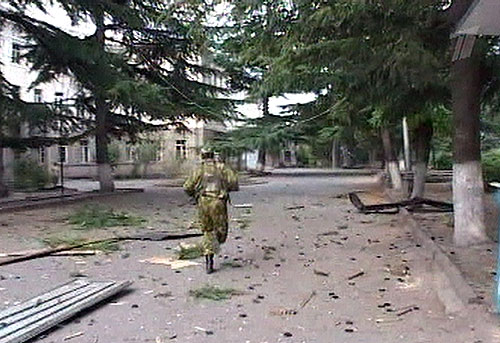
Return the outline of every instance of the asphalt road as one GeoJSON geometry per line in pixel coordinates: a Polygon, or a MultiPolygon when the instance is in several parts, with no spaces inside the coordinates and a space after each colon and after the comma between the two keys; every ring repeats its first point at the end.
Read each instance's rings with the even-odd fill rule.
{"type": "MultiPolygon", "coordinates": [[[[0,304],[8,306],[52,288],[78,273],[91,279],[134,280],[131,291],[78,316],[38,340],[42,342],[63,342],[65,338],[76,333],[83,333],[68,342],[239,342],[243,343],[286,342],[354,342],[358,343],[417,342],[487,343],[500,341],[499,330],[481,315],[468,313],[455,317],[446,316],[432,286],[432,273],[411,237],[394,216],[361,215],[355,212],[346,198],[339,196],[353,190],[363,191],[373,187],[373,177],[333,177],[328,175],[270,177],[265,184],[246,186],[232,196],[232,205],[251,204],[251,209],[231,208],[231,235],[216,260],[217,273],[206,275],[202,265],[175,270],[167,266],[140,262],[148,258],[173,256],[177,242],[134,242],[123,244],[121,251],[105,255],[86,257],[50,257],[0,268],[0,304]],[[233,288],[239,293],[230,299],[218,302],[194,299],[188,292],[208,284],[233,288]]],[[[195,210],[180,188],[158,187],[153,182],[144,184],[147,192],[100,199],[99,203],[147,217],[149,221],[147,230],[182,228],[194,216],[195,210]]],[[[45,209],[0,216],[3,228],[0,239],[9,243],[8,251],[36,246],[36,239],[70,230],[63,219],[77,204],[57,209],[45,209]],[[46,224],[35,227],[41,220],[46,224]]],[[[365,194],[370,201],[376,197],[365,194]]]]}

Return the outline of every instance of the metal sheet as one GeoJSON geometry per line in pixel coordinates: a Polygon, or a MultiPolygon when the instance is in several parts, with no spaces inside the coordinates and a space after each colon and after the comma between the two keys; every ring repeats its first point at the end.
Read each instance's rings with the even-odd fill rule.
{"type": "Polygon", "coordinates": [[[0,343],[21,343],[26,341],[62,322],[73,316],[77,313],[100,302],[105,299],[114,295],[130,285],[132,283],[127,281],[121,282],[107,281],[109,282],[96,282],[76,281],[61,286],[40,296],[31,299],[21,304],[0,312],[0,343]]]}

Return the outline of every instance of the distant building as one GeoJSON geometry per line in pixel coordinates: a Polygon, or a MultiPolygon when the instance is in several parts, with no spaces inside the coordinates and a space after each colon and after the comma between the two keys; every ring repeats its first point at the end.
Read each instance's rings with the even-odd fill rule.
{"type": "MultiPolygon", "coordinates": [[[[155,161],[149,162],[147,170],[140,164],[135,153],[137,147],[124,140],[112,141],[110,145],[117,158],[114,162],[115,177],[143,176],[144,170],[149,175],[172,175],[180,172],[183,167],[192,164],[199,159],[199,152],[202,146],[209,140],[225,131],[225,127],[223,123],[205,122],[194,120],[187,120],[184,124],[188,130],[183,132],[172,130],[159,131],[154,134],[154,138],[158,145],[155,161]]],[[[22,37],[22,33],[9,25],[3,25],[0,40],[0,67],[4,76],[9,82],[18,87],[20,98],[28,102],[47,103],[61,103],[65,106],[71,106],[65,99],[74,99],[80,92],[76,83],[69,77],[60,77],[56,81],[39,85],[34,88],[30,88],[38,73],[31,72],[29,66],[24,63],[22,57],[22,46],[26,44],[22,37]]],[[[3,161],[5,172],[4,177],[9,184],[14,180],[13,167],[16,159],[30,158],[53,173],[59,174],[60,165],[62,161],[65,178],[97,178],[97,172],[95,139],[92,135],[81,139],[72,144],[66,146],[56,145],[33,149],[20,153],[4,147],[3,161]]],[[[19,134],[24,138],[38,133],[33,132],[27,127],[22,127],[19,134]]],[[[49,136],[59,136],[58,132],[51,132],[49,136]]],[[[212,80],[220,83],[220,80],[212,80]]]]}

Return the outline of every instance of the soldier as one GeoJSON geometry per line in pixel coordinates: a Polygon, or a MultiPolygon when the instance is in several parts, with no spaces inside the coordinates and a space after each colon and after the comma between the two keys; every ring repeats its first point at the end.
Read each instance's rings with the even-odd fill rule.
{"type": "Polygon", "coordinates": [[[227,203],[229,200],[229,191],[238,191],[238,183],[237,174],[228,168],[222,161],[216,162],[214,152],[202,150],[202,165],[184,182],[184,189],[190,196],[194,196],[197,201],[198,213],[201,229],[204,234],[202,241],[202,247],[204,252],[206,264],[206,270],[210,275],[214,270],[214,256],[219,250],[220,245],[226,241],[228,232],[228,220],[227,203]]]}

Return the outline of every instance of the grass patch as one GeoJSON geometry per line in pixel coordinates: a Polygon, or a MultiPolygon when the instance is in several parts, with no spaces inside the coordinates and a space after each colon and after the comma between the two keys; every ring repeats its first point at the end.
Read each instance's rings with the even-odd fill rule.
{"type": "Polygon", "coordinates": [[[146,222],[144,218],[137,216],[131,215],[126,212],[115,212],[111,209],[106,208],[96,205],[87,205],[75,211],[68,219],[69,223],[74,225],[82,229],[99,228],[121,226],[138,226],[146,222]]]}
{"type": "Polygon", "coordinates": [[[179,249],[177,253],[177,255],[178,259],[183,260],[189,260],[196,259],[202,256],[203,256],[203,249],[200,243],[196,244],[190,245],[179,245],[179,249]]]}
{"type": "MultiPolygon", "coordinates": [[[[58,247],[64,245],[79,245],[84,243],[89,240],[79,237],[69,237],[51,236],[53,237],[48,237],[43,240],[44,243],[53,248],[58,247]]],[[[107,253],[117,251],[121,249],[117,241],[104,241],[84,246],[82,249],[97,250],[102,251],[107,253]]]]}
{"type": "Polygon", "coordinates": [[[236,218],[235,220],[238,225],[238,228],[242,230],[248,229],[250,225],[250,219],[246,218],[236,218]]]}
{"type": "Polygon", "coordinates": [[[233,296],[242,294],[243,293],[232,288],[222,288],[218,286],[210,285],[206,285],[202,287],[191,291],[188,293],[193,297],[197,299],[204,299],[216,301],[228,300],[233,296]]]}
{"type": "Polygon", "coordinates": [[[222,267],[231,268],[242,268],[243,266],[243,264],[237,261],[226,261],[221,264],[222,267]]]}

